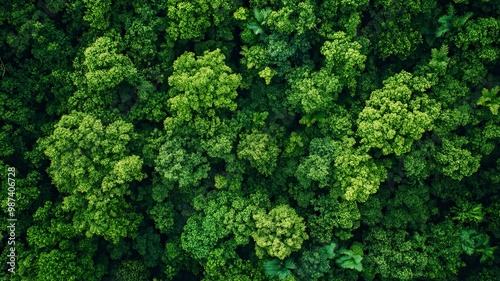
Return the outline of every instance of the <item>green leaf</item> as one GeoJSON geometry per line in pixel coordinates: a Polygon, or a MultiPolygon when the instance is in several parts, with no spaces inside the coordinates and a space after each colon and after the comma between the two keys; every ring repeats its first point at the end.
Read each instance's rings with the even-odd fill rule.
{"type": "Polygon", "coordinates": [[[289,269],[296,269],[297,267],[295,263],[291,258],[287,258],[285,261],[285,267],[289,269]]]}
{"type": "Polygon", "coordinates": [[[364,269],[363,268],[361,261],[363,259],[360,255],[356,255],[350,250],[341,249],[339,252],[345,255],[341,257],[336,260],[336,262],[340,267],[345,268],[354,269],[360,272],[364,269]]]}
{"type": "Polygon", "coordinates": [[[324,246],[323,247],[324,251],[325,250],[327,258],[330,259],[334,258],[336,256],[335,251],[337,244],[334,242],[333,242],[328,245],[324,246]]]}
{"type": "Polygon", "coordinates": [[[258,23],[253,22],[249,24],[248,23],[247,28],[248,28],[253,31],[255,35],[264,34],[264,30],[263,29],[258,23]]]}
{"type": "Polygon", "coordinates": [[[292,275],[292,273],[289,269],[294,269],[296,268],[295,264],[291,259],[287,259],[284,264],[280,260],[276,259],[272,259],[274,260],[266,260],[263,264],[266,275],[270,278],[278,278],[282,280],[292,275]]]}
{"type": "Polygon", "coordinates": [[[256,19],[259,23],[262,23],[268,16],[272,10],[269,8],[262,9],[260,10],[256,8],[254,8],[254,15],[256,19]]]}
{"type": "Polygon", "coordinates": [[[489,108],[493,115],[497,115],[498,113],[499,107],[500,109],[500,104],[496,103],[492,104],[490,104],[489,108]]]}

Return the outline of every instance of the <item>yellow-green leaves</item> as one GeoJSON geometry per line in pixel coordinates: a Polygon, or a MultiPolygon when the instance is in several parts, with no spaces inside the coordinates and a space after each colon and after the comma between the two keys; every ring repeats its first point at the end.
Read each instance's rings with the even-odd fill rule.
{"type": "Polygon", "coordinates": [[[194,53],[185,53],[178,58],[174,63],[174,73],[169,77],[168,81],[171,88],[169,92],[170,99],[168,101],[169,106],[175,114],[174,116],[185,121],[189,121],[193,118],[193,114],[205,114],[210,111],[226,109],[234,111],[237,105],[234,101],[237,95],[236,89],[238,88],[241,82],[241,76],[237,74],[233,74],[231,69],[225,65],[225,57],[218,49],[211,52],[205,52],[203,56],[195,57],[194,53]]]}
{"type": "Polygon", "coordinates": [[[198,40],[202,39],[207,29],[211,26],[218,26],[225,22],[226,20],[231,18],[231,13],[234,9],[233,3],[229,1],[216,0],[212,1],[198,0],[193,1],[173,0],[168,0],[168,11],[167,15],[170,21],[167,31],[168,35],[175,40],[179,38],[181,39],[198,40]]]}
{"type": "Polygon", "coordinates": [[[249,161],[251,166],[257,169],[260,173],[268,176],[272,174],[276,166],[277,159],[280,152],[275,139],[268,134],[256,130],[251,133],[242,136],[238,148],[238,157],[241,159],[245,159],[249,161]]]}
{"type": "Polygon", "coordinates": [[[86,21],[89,22],[91,27],[101,30],[105,30],[109,27],[110,21],[111,0],[83,0],[86,6],[87,10],[85,16],[82,18],[86,21]]]}
{"type": "Polygon", "coordinates": [[[308,224],[312,238],[321,243],[329,243],[334,235],[342,240],[346,240],[352,237],[351,231],[358,228],[360,225],[359,221],[361,217],[356,201],[347,201],[340,198],[333,198],[329,196],[318,196],[318,198],[311,200],[315,212],[308,217],[308,224]]]}
{"type": "Polygon", "coordinates": [[[300,250],[302,243],[309,238],[305,230],[306,228],[302,218],[298,216],[294,209],[287,205],[281,205],[271,210],[268,214],[260,212],[252,216],[255,221],[256,230],[252,235],[256,243],[255,249],[258,257],[262,258],[267,255],[278,258],[282,260],[295,251],[300,250]]]}
{"type": "Polygon", "coordinates": [[[271,80],[276,73],[277,72],[273,70],[268,67],[265,67],[264,69],[259,72],[259,76],[265,80],[266,85],[269,85],[271,81],[271,80]]]}
{"type": "Polygon", "coordinates": [[[40,141],[41,147],[51,161],[51,166],[47,170],[54,183],[63,196],[63,210],[67,212],[73,212],[73,226],[77,232],[84,233],[89,237],[97,235],[116,243],[121,238],[130,235],[137,229],[141,216],[133,212],[129,212],[129,205],[123,196],[130,194],[129,186],[132,182],[142,180],[145,176],[142,172],[142,159],[134,155],[130,155],[127,144],[135,135],[131,124],[119,120],[105,127],[101,121],[88,114],[74,112],[69,115],[64,116],[57,125],[52,135],[40,141]]]}
{"type": "Polygon", "coordinates": [[[478,101],[477,103],[478,105],[487,106],[489,107],[493,115],[497,115],[500,107],[500,94],[499,96],[500,87],[498,86],[497,86],[489,90],[485,88],[482,89],[482,95],[478,101]]]}
{"type": "Polygon", "coordinates": [[[303,187],[307,189],[311,188],[312,182],[316,182],[320,188],[328,187],[333,198],[341,197],[346,200],[364,202],[368,199],[369,195],[375,193],[378,189],[381,183],[386,179],[387,173],[385,167],[378,163],[361,147],[355,147],[356,142],[353,138],[345,137],[339,141],[335,141],[329,138],[318,138],[311,141],[310,146],[310,155],[302,160],[296,171],[296,178],[303,187]]]}
{"type": "Polygon", "coordinates": [[[436,160],[441,166],[443,174],[451,177],[456,180],[462,180],[462,178],[470,176],[478,170],[480,166],[481,155],[474,155],[467,149],[463,147],[469,143],[464,137],[456,137],[449,139],[442,139],[442,147],[440,151],[435,154],[436,160]]]}
{"type": "Polygon", "coordinates": [[[339,93],[342,89],[342,85],[338,77],[332,74],[330,69],[323,68],[319,71],[313,72],[306,68],[302,68],[294,71],[286,77],[291,87],[287,94],[288,101],[294,110],[308,114],[305,116],[312,116],[316,113],[325,113],[332,107],[334,102],[337,98],[339,93]]]}
{"type": "Polygon", "coordinates": [[[120,97],[124,98],[134,90],[127,90],[138,84],[139,75],[137,70],[129,57],[121,53],[122,50],[119,45],[120,37],[110,35],[99,37],[92,43],[88,47],[83,50],[82,55],[76,58],[74,62],[75,71],[71,74],[73,82],[77,89],[69,99],[70,108],[80,111],[91,112],[99,116],[103,116],[112,112],[112,106],[120,102],[120,97]]]}
{"type": "Polygon", "coordinates": [[[291,0],[289,1],[283,1],[283,6],[281,9],[271,12],[267,18],[266,23],[274,30],[281,34],[290,34],[294,32],[300,35],[305,33],[315,27],[316,23],[319,21],[316,17],[314,10],[315,7],[312,1],[299,1],[291,0]]]}
{"type": "Polygon", "coordinates": [[[354,90],[356,86],[356,77],[359,76],[365,67],[364,63],[367,56],[361,53],[361,44],[351,39],[343,32],[336,32],[324,44],[321,49],[321,53],[326,57],[325,63],[327,68],[344,81],[344,83],[350,90],[354,90]]]}
{"type": "Polygon", "coordinates": [[[112,89],[120,83],[125,80],[133,77],[137,72],[130,59],[126,56],[118,52],[118,42],[109,37],[99,37],[92,45],[85,49],[83,65],[85,68],[85,81],[90,91],[102,91],[112,89]]]}
{"type": "Polygon", "coordinates": [[[354,139],[345,137],[338,145],[337,151],[335,156],[333,174],[335,180],[333,184],[333,188],[330,193],[335,197],[339,195],[343,198],[350,201],[355,200],[361,202],[367,201],[369,195],[376,193],[381,183],[387,178],[387,170],[380,163],[376,163],[374,159],[365,151],[362,148],[354,147],[355,142],[354,139]]]}
{"type": "Polygon", "coordinates": [[[161,174],[163,180],[169,187],[177,186],[182,189],[190,188],[194,187],[200,183],[202,179],[208,177],[208,171],[211,169],[207,163],[207,159],[199,153],[190,153],[183,148],[179,139],[173,139],[168,141],[160,147],[158,158],[157,157],[155,170],[161,174]]]}
{"type": "Polygon", "coordinates": [[[260,194],[251,195],[250,198],[243,197],[238,193],[233,193],[224,191],[208,193],[207,197],[200,195],[194,199],[194,208],[199,212],[189,218],[185,226],[181,237],[183,249],[196,259],[200,260],[210,257],[213,252],[220,251],[225,247],[225,251],[231,251],[226,247],[233,248],[239,245],[244,245],[249,243],[249,238],[251,234],[255,229],[255,224],[252,219],[252,215],[258,212],[263,212],[263,208],[270,204],[266,198],[260,194]]]}
{"type": "Polygon", "coordinates": [[[361,45],[350,38],[343,32],[338,32],[329,37],[330,41],[326,41],[321,48],[321,52],[325,57],[324,65],[316,72],[310,66],[298,67],[285,77],[291,88],[287,91],[287,98],[293,110],[297,112],[303,112],[305,114],[300,123],[309,126],[324,119],[331,111],[334,106],[339,94],[344,88],[348,88],[353,94],[357,84],[356,78],[361,74],[365,67],[364,63],[366,59],[365,55],[361,53],[361,45]]]}
{"type": "Polygon", "coordinates": [[[440,109],[440,105],[425,94],[412,96],[414,91],[423,91],[431,86],[424,78],[414,79],[411,74],[404,71],[384,81],[384,87],[372,93],[363,110],[359,115],[358,120],[358,129],[357,133],[361,138],[361,143],[365,145],[369,148],[380,148],[385,156],[394,152],[397,156],[409,152],[414,141],[420,139],[423,133],[434,128],[434,121],[438,116],[440,109]]]}

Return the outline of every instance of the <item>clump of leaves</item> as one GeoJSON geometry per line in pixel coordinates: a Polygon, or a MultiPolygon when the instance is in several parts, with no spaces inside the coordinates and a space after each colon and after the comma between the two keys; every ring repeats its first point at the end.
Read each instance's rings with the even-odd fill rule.
{"type": "Polygon", "coordinates": [[[324,274],[330,272],[330,260],[336,256],[335,250],[337,245],[334,241],[328,245],[320,247],[316,247],[312,250],[303,251],[300,260],[300,266],[297,271],[297,275],[304,280],[314,281],[324,276],[324,274]]]}
{"type": "Polygon", "coordinates": [[[144,281],[148,280],[149,274],[143,262],[135,260],[123,260],[120,264],[116,271],[116,280],[121,281],[144,281]]]}
{"type": "Polygon", "coordinates": [[[264,34],[264,30],[262,26],[262,24],[271,12],[272,11],[270,8],[260,9],[255,8],[254,11],[254,16],[257,22],[253,22],[247,25],[247,29],[248,28],[253,31],[255,35],[264,34]]]}
{"type": "Polygon", "coordinates": [[[341,249],[340,248],[339,253],[343,255],[335,261],[339,266],[343,268],[354,269],[360,272],[364,269],[363,268],[361,261],[363,259],[360,254],[356,254],[351,250],[341,249]]]}
{"type": "Polygon", "coordinates": [[[471,17],[473,13],[471,12],[468,13],[463,16],[456,16],[455,11],[455,10],[452,5],[450,5],[447,14],[442,16],[438,19],[438,21],[441,25],[440,26],[436,32],[436,37],[441,37],[448,32],[454,27],[459,27],[464,25],[467,20],[471,17]]]}
{"type": "Polygon", "coordinates": [[[493,115],[497,115],[500,107],[500,96],[497,95],[500,91],[500,87],[498,86],[497,86],[488,91],[487,87],[482,89],[482,97],[478,100],[477,104],[480,105],[489,107],[493,115]]]}
{"type": "Polygon", "coordinates": [[[331,243],[322,247],[321,246],[320,253],[321,253],[323,257],[330,259],[334,258],[336,255],[335,251],[337,246],[338,245],[334,242],[331,242],[331,243]]]}
{"type": "Polygon", "coordinates": [[[292,270],[296,269],[297,268],[295,262],[290,258],[288,258],[283,261],[282,261],[278,259],[266,260],[263,264],[266,275],[270,278],[278,278],[281,280],[283,280],[287,278],[292,276],[292,270]]]}
{"type": "Polygon", "coordinates": [[[453,220],[456,220],[463,223],[467,223],[469,222],[474,223],[478,223],[482,221],[484,216],[483,211],[483,206],[480,204],[475,204],[471,202],[467,202],[463,203],[459,203],[455,206],[451,208],[451,211],[454,215],[453,220]]]}
{"type": "Polygon", "coordinates": [[[482,263],[486,261],[494,258],[494,252],[497,246],[493,246],[493,247],[489,245],[489,241],[490,237],[483,233],[479,233],[475,230],[462,230],[460,237],[461,243],[462,248],[466,254],[471,255],[477,254],[481,254],[480,262],[482,263]]]}

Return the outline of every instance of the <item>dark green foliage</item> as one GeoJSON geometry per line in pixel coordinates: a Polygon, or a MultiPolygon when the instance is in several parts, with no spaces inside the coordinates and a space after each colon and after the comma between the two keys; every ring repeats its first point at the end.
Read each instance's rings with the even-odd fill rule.
{"type": "Polygon", "coordinates": [[[123,260],[119,265],[116,271],[116,281],[144,281],[148,280],[149,274],[146,268],[143,263],[137,260],[123,260]]]}
{"type": "Polygon", "coordinates": [[[436,37],[440,37],[444,36],[444,35],[455,27],[459,27],[463,26],[466,22],[473,14],[471,11],[463,16],[456,16],[454,7],[450,4],[448,8],[448,13],[442,16],[437,20],[441,24],[436,32],[436,37]]]}
{"type": "Polygon", "coordinates": [[[481,255],[480,262],[482,263],[494,258],[494,252],[497,246],[490,246],[489,244],[490,238],[487,234],[479,233],[475,230],[462,230],[460,237],[461,242],[463,251],[468,255],[479,254],[481,255]]]}
{"type": "Polygon", "coordinates": [[[500,9],[499,0],[322,0],[252,0],[248,1],[202,0],[53,0],[0,1],[0,181],[4,191],[1,202],[4,219],[0,280],[151,280],[256,281],[275,280],[302,281],[379,280],[499,280],[500,207],[500,9]],[[8,256],[16,248],[15,274],[8,256]],[[15,241],[9,231],[13,221],[16,227],[15,241]]]}
{"type": "Polygon", "coordinates": [[[466,202],[462,203],[458,203],[460,204],[451,208],[451,212],[454,214],[453,219],[463,223],[478,223],[482,221],[484,216],[483,213],[483,206],[480,204],[474,204],[471,202],[466,202]]]}
{"type": "Polygon", "coordinates": [[[317,280],[323,276],[326,273],[330,271],[330,260],[334,258],[337,254],[336,252],[337,244],[333,242],[329,244],[321,247],[316,247],[315,250],[309,251],[303,251],[300,260],[300,266],[297,271],[297,275],[304,280],[317,280]]]}

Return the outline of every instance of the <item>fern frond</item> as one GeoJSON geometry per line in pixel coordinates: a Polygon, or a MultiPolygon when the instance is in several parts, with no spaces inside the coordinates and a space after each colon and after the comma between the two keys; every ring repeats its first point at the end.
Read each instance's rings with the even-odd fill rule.
{"type": "Polygon", "coordinates": [[[453,18],[455,15],[455,11],[454,7],[450,4],[448,7],[448,13],[447,15],[451,18],[453,18]]]}
{"type": "Polygon", "coordinates": [[[441,37],[447,32],[451,29],[448,28],[450,27],[442,26],[441,27],[440,26],[436,32],[436,37],[441,37]]]}
{"type": "Polygon", "coordinates": [[[436,37],[442,37],[446,32],[450,31],[450,30],[453,25],[454,20],[455,22],[455,10],[453,6],[449,5],[447,14],[442,16],[438,19],[438,22],[442,24],[441,25],[436,32],[436,37]]]}
{"type": "Polygon", "coordinates": [[[450,59],[447,57],[448,53],[448,49],[447,45],[443,45],[439,50],[437,49],[432,49],[432,59],[439,62],[447,61],[450,59]]]}
{"type": "Polygon", "coordinates": [[[474,13],[470,12],[465,15],[459,18],[458,21],[459,26],[463,26],[466,22],[473,14],[474,13]]]}
{"type": "Polygon", "coordinates": [[[295,263],[291,258],[287,258],[284,263],[285,267],[288,269],[296,269],[297,267],[295,263]]]}
{"type": "Polygon", "coordinates": [[[267,17],[272,10],[269,8],[267,8],[260,10],[256,8],[254,8],[254,16],[256,20],[260,23],[262,23],[267,17]]]}
{"type": "Polygon", "coordinates": [[[291,275],[292,275],[292,273],[290,269],[294,269],[297,267],[296,266],[292,259],[288,258],[284,263],[284,265],[282,261],[276,259],[264,261],[263,266],[264,266],[264,270],[266,274],[269,278],[278,278],[282,280],[286,278],[291,275]]]}
{"type": "Polygon", "coordinates": [[[253,22],[249,24],[248,23],[247,28],[248,28],[253,31],[255,35],[263,34],[264,32],[263,28],[257,23],[253,22]]]}
{"type": "Polygon", "coordinates": [[[483,88],[482,91],[482,95],[479,99],[477,103],[479,105],[488,106],[493,115],[497,115],[500,108],[500,97],[497,96],[500,91],[500,86],[497,86],[489,90],[487,88],[483,88]]]}

